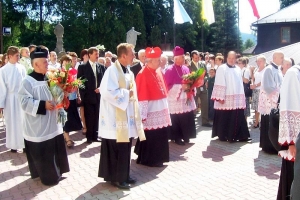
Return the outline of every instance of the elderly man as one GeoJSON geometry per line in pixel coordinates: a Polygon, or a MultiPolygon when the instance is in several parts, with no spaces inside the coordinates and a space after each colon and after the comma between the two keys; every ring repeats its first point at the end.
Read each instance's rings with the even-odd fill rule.
{"type": "Polygon", "coordinates": [[[282,145],[279,154],[282,158],[282,163],[279,184],[278,190],[277,199],[290,199],[295,200],[300,199],[300,195],[299,188],[300,184],[299,169],[300,155],[299,136],[300,128],[299,123],[297,123],[300,119],[300,108],[299,104],[300,100],[300,95],[299,91],[300,85],[300,65],[295,65],[289,69],[288,69],[283,79],[282,85],[280,91],[280,113],[279,128],[278,143],[282,145]],[[292,190],[291,186],[294,179],[292,190]]]}
{"type": "Polygon", "coordinates": [[[185,143],[189,143],[189,138],[196,138],[196,132],[194,116],[193,112],[196,108],[195,102],[193,98],[189,99],[189,103],[187,103],[188,100],[187,93],[183,91],[182,84],[182,75],[190,73],[189,67],[184,66],[184,49],[178,46],[176,46],[173,51],[174,59],[174,64],[168,68],[165,74],[165,79],[168,90],[168,101],[171,118],[172,123],[171,132],[171,139],[175,141],[176,144],[181,145],[185,145],[185,143]],[[183,143],[182,138],[184,141],[183,143]]]}
{"type": "Polygon", "coordinates": [[[18,90],[20,89],[22,80],[26,77],[26,71],[24,66],[18,63],[20,54],[18,47],[10,46],[7,51],[8,63],[3,66],[0,70],[0,112],[4,109],[4,113],[6,126],[6,147],[12,150],[10,152],[16,153],[18,149],[24,149],[24,139],[22,135],[22,127],[16,124],[22,122],[22,118],[21,107],[20,103],[18,99],[18,90]]]}
{"type": "Polygon", "coordinates": [[[214,121],[213,124],[212,137],[218,136],[220,141],[225,141],[232,142],[239,141],[239,142],[251,140],[246,120],[244,116],[244,110],[246,107],[246,101],[244,92],[243,83],[241,78],[242,74],[239,67],[235,66],[236,60],[236,53],[233,51],[229,51],[227,58],[227,63],[220,66],[216,72],[215,82],[212,94],[211,99],[215,101],[214,105],[215,111],[214,121]]]}
{"type": "Polygon", "coordinates": [[[135,82],[133,73],[128,69],[132,62],[135,56],[134,55],[133,45],[126,43],[120,43],[117,48],[117,52],[118,60],[111,67],[107,68],[102,80],[100,87],[101,95],[99,121],[99,134],[102,138],[101,152],[98,176],[104,178],[105,181],[111,181],[111,184],[121,189],[130,189],[131,185],[137,182],[129,176],[130,168],[130,161],[132,138],[139,136],[141,141],[145,140],[144,132],[138,104],[135,82]]]}
{"type": "Polygon", "coordinates": [[[150,48],[149,47],[145,50],[147,63],[145,67],[138,73],[136,80],[138,97],[145,133],[147,140],[143,141],[138,140],[135,148],[135,152],[138,156],[137,163],[153,167],[162,167],[164,162],[169,162],[169,156],[168,133],[167,127],[171,125],[170,113],[169,112],[167,98],[167,93],[161,71],[159,70],[161,55],[161,51],[160,47],[150,48]]]}
{"type": "Polygon", "coordinates": [[[40,177],[41,182],[46,185],[53,185],[58,183],[62,174],[69,171],[69,167],[63,134],[61,133],[63,132],[61,124],[57,124],[57,112],[55,109],[55,104],[47,83],[45,75],[47,71],[48,61],[47,63],[48,51],[40,47],[37,47],[30,55],[34,71],[25,78],[19,91],[19,97],[24,116],[23,127],[23,135],[25,139],[26,154],[28,162],[31,178],[35,178],[40,177]]]}
{"type": "Polygon", "coordinates": [[[271,154],[277,154],[277,150],[273,146],[269,138],[268,131],[269,133],[269,115],[272,108],[277,108],[279,93],[283,77],[281,72],[280,67],[283,63],[284,58],[284,54],[280,51],[276,51],[273,55],[273,60],[270,65],[266,67],[264,72],[262,76],[261,87],[259,97],[258,111],[261,115],[261,119],[260,140],[260,146],[262,149],[264,151],[271,154]]]}
{"type": "Polygon", "coordinates": [[[59,62],[57,62],[57,55],[55,51],[51,51],[50,54],[50,60],[48,64],[48,68],[51,69],[59,69],[61,66],[59,62]]]}
{"type": "Polygon", "coordinates": [[[131,70],[134,74],[135,79],[136,77],[139,72],[145,65],[145,51],[146,50],[143,49],[139,50],[138,55],[138,59],[141,61],[131,67],[131,70]]]}
{"type": "Polygon", "coordinates": [[[161,59],[160,65],[160,69],[163,74],[165,74],[166,71],[168,67],[168,57],[167,56],[162,54],[160,59],[161,59]]]}
{"type": "Polygon", "coordinates": [[[292,60],[289,58],[285,57],[281,68],[282,74],[284,76],[289,68],[292,67],[292,60]]]}

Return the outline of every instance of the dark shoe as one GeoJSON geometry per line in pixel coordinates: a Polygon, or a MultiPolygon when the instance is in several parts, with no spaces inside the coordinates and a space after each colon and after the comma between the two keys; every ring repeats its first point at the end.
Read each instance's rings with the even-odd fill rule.
{"type": "Polygon", "coordinates": [[[163,167],[163,163],[159,163],[151,165],[151,167],[163,167]]]}
{"type": "Polygon", "coordinates": [[[125,182],[128,184],[135,184],[136,182],[136,180],[130,177],[129,177],[127,181],[125,182]]]}
{"type": "Polygon", "coordinates": [[[24,147],[23,149],[23,153],[26,153],[26,149],[24,147]]]}
{"type": "Polygon", "coordinates": [[[212,125],[208,123],[206,124],[202,124],[203,127],[212,127],[212,125]]]}
{"type": "Polygon", "coordinates": [[[87,140],[86,143],[88,144],[90,144],[94,141],[90,140],[87,140]]]}
{"type": "Polygon", "coordinates": [[[178,145],[184,146],[186,144],[180,140],[175,140],[175,143],[178,145]]]}
{"type": "Polygon", "coordinates": [[[259,124],[258,124],[255,126],[254,124],[253,128],[259,128],[259,124]]]}
{"type": "Polygon", "coordinates": [[[103,141],[99,138],[91,140],[94,142],[101,142],[103,141]]]}
{"type": "Polygon", "coordinates": [[[185,142],[183,143],[189,143],[191,141],[188,139],[183,141],[185,142]]]}
{"type": "Polygon", "coordinates": [[[111,184],[119,188],[120,189],[126,189],[127,190],[131,188],[131,185],[125,182],[119,183],[121,182],[112,182],[111,184]]]}
{"type": "Polygon", "coordinates": [[[251,138],[245,138],[247,139],[243,139],[237,140],[240,142],[248,142],[252,140],[251,138]]]}
{"type": "Polygon", "coordinates": [[[13,153],[17,153],[17,150],[13,149],[11,149],[12,154],[13,153]]]}

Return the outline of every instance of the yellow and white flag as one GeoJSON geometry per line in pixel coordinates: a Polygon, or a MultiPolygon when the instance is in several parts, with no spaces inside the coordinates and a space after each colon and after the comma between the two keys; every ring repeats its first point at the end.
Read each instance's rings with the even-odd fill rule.
{"type": "Polygon", "coordinates": [[[209,25],[215,22],[215,19],[213,7],[212,0],[203,0],[199,2],[202,2],[202,6],[201,17],[203,21],[206,20],[209,25]]]}

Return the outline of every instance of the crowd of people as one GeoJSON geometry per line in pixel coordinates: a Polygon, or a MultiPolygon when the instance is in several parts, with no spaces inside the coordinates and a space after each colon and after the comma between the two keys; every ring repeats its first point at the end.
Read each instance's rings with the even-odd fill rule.
{"type": "MultiPolygon", "coordinates": [[[[260,128],[260,146],[265,153],[282,155],[282,166],[277,199],[285,199],[290,195],[293,178],[299,176],[294,170],[294,162],[297,155],[295,146],[300,128],[297,122],[300,111],[299,102],[300,96],[298,91],[300,67],[294,64],[292,58],[286,58],[282,52],[276,50],[272,60],[268,62],[263,54],[256,57],[257,66],[250,66],[248,58],[242,57],[232,50],[225,56],[220,53],[215,55],[194,50],[190,53],[177,45],[173,50],[173,58],[166,56],[158,46],[139,50],[136,57],[133,44],[122,43],[117,46],[116,55],[107,50],[102,58],[96,46],[81,50],[79,59],[75,52],[61,52],[49,51],[47,47],[31,45],[20,49],[14,46],[9,47],[6,54],[1,55],[2,65],[0,69],[0,112],[4,113],[6,128],[6,146],[15,154],[19,148],[26,153],[32,178],[40,177],[43,184],[48,185],[57,184],[62,174],[70,171],[69,167],[66,148],[77,148],[69,133],[73,131],[81,131],[85,135],[87,144],[102,141],[98,176],[122,189],[128,189],[137,181],[130,176],[131,150],[133,139],[137,138],[134,151],[138,156],[136,163],[152,167],[162,167],[164,163],[169,161],[169,140],[173,141],[178,145],[184,145],[196,137],[195,114],[201,113],[201,125],[212,129],[212,137],[217,137],[220,141],[235,142],[247,142],[251,141],[247,119],[250,115],[250,107],[255,111],[252,128],[260,128]],[[76,76],[86,80],[83,87],[67,94],[70,104],[66,110],[67,120],[63,125],[58,123],[56,106],[48,86],[47,71],[55,69],[65,69],[67,64],[76,72],[76,76]],[[202,68],[206,71],[203,84],[196,88],[194,99],[188,99],[182,82],[183,76],[202,68]],[[280,118],[272,113],[280,108],[280,118]],[[15,121],[22,122],[22,126],[16,126],[15,121]]],[[[295,188],[294,195],[298,195],[295,188]]]]}

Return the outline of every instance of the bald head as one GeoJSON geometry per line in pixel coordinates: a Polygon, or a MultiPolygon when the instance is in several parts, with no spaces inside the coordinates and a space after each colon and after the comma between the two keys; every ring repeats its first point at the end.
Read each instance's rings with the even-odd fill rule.
{"type": "Polygon", "coordinates": [[[283,64],[284,56],[284,54],[280,51],[275,51],[273,54],[273,63],[274,63],[279,66],[283,64]]]}
{"type": "Polygon", "coordinates": [[[281,67],[283,75],[285,75],[286,71],[291,67],[292,67],[292,60],[290,58],[286,58],[286,56],[283,61],[282,68],[281,67]]]}
{"type": "Polygon", "coordinates": [[[235,65],[236,61],[236,52],[232,51],[229,51],[227,57],[227,63],[230,65],[235,65]]]}

